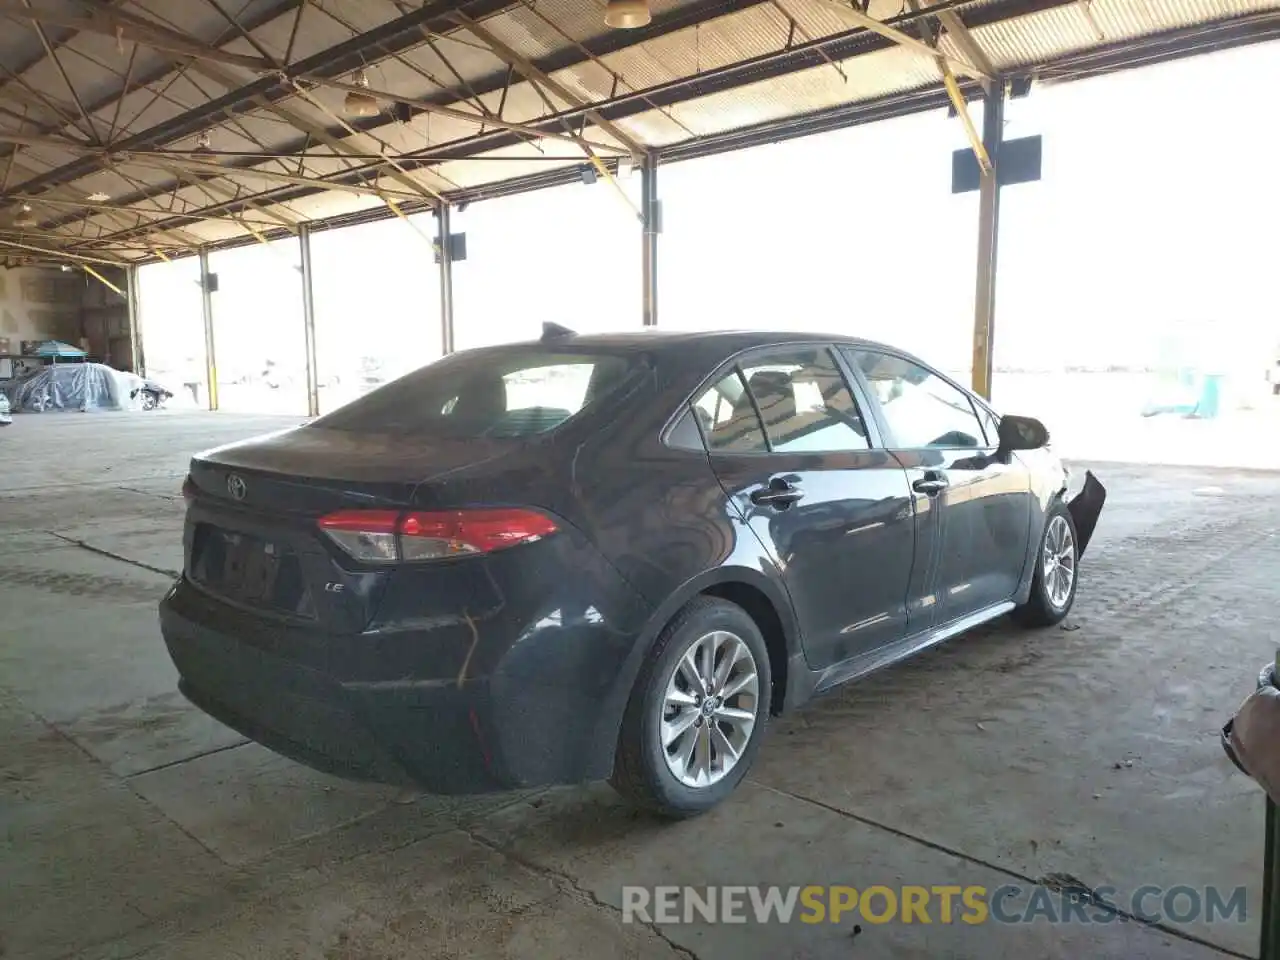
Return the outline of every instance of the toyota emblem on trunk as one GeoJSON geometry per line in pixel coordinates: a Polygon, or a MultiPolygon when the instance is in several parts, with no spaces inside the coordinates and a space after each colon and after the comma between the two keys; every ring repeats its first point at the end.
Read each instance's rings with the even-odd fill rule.
{"type": "Polygon", "coordinates": [[[247,493],[247,487],[243,478],[236,474],[229,474],[226,481],[227,490],[232,499],[239,501],[243,501],[247,493]]]}

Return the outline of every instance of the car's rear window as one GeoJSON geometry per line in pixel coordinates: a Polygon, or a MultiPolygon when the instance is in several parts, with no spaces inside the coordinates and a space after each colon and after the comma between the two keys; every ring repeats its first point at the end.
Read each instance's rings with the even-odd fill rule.
{"type": "Polygon", "coordinates": [[[536,349],[490,349],[452,355],[391,382],[312,422],[311,426],[332,430],[460,439],[473,438],[517,438],[546,433],[593,404],[624,382],[640,361],[632,353],[595,354],[536,349]]]}

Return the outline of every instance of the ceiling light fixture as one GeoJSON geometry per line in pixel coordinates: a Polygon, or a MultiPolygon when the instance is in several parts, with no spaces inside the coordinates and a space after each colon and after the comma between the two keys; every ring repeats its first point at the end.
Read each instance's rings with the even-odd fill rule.
{"type": "Polygon", "coordinates": [[[22,227],[32,226],[36,223],[36,219],[29,204],[23,203],[13,219],[13,223],[17,226],[22,227]]]}
{"type": "Polygon", "coordinates": [[[648,0],[608,0],[606,5],[605,20],[607,26],[617,29],[634,29],[648,25],[653,20],[648,0]]]}
{"type": "MultiPolygon", "coordinates": [[[[217,166],[218,159],[211,147],[211,136],[207,130],[202,130],[195,137],[195,147],[191,152],[191,159],[199,164],[217,166]]],[[[206,169],[202,166],[197,166],[188,170],[184,175],[197,182],[205,182],[217,178],[219,174],[206,169]]]]}
{"type": "MultiPolygon", "coordinates": [[[[378,100],[369,93],[353,90],[347,93],[344,104],[347,115],[355,117],[367,118],[377,116],[381,109],[378,100]]],[[[357,86],[368,89],[369,82],[364,70],[360,69],[355,72],[352,82],[357,86]]]]}
{"type": "Polygon", "coordinates": [[[110,200],[110,196],[106,193],[102,191],[95,191],[87,196],[87,201],[98,203],[104,203],[110,200]]]}

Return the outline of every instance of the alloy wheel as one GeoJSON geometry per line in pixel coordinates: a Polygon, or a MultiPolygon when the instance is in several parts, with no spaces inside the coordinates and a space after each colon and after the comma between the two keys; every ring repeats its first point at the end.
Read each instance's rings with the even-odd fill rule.
{"type": "Polygon", "coordinates": [[[733,769],[750,742],[757,718],[759,678],[755,657],[743,639],[727,630],[707,633],[690,644],[679,659],[667,683],[659,717],[660,741],[668,768],[680,783],[691,788],[705,788],[717,783],[733,769]]]}
{"type": "Polygon", "coordinates": [[[1043,580],[1049,600],[1055,609],[1062,609],[1069,601],[1076,574],[1076,555],[1074,538],[1066,518],[1058,514],[1051,519],[1045,537],[1043,549],[1043,580]]]}

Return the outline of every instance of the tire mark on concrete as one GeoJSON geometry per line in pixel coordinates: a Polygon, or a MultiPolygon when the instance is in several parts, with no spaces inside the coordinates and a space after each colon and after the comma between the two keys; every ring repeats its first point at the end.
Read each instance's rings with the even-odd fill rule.
{"type": "Polygon", "coordinates": [[[46,529],[55,518],[65,522],[67,518],[82,517],[89,519],[107,516],[124,518],[133,516],[153,517],[157,508],[154,495],[134,492],[115,485],[92,488],[74,487],[52,490],[42,490],[35,494],[13,495],[7,490],[0,498],[0,529],[46,529]]]}
{"type": "Polygon", "coordinates": [[[14,586],[27,587],[65,596],[108,599],[115,602],[157,602],[167,587],[146,585],[138,581],[102,575],[49,570],[0,566],[0,586],[14,586]]]}

